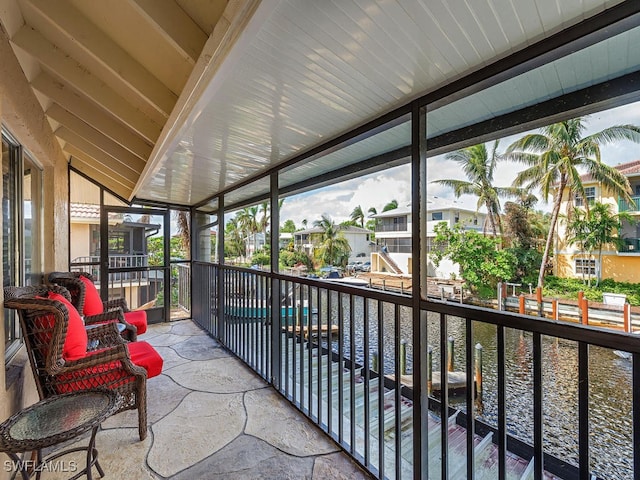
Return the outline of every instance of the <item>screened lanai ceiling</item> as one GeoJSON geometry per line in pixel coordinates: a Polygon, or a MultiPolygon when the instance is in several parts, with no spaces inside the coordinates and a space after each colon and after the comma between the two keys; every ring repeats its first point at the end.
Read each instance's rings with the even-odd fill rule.
{"type": "MultiPolygon", "coordinates": [[[[635,25],[639,25],[636,1],[566,0],[478,0],[454,3],[448,0],[325,1],[299,0],[228,1],[198,0],[7,0],[2,20],[17,55],[72,166],[124,197],[193,206],[264,172],[430,92],[435,91],[609,9],[629,11],[633,15],[621,33],[580,46],[577,50],[521,70],[516,76],[499,79],[486,88],[434,105],[428,116],[428,136],[437,138],[478,123],[640,70],[635,25]]],[[[280,178],[280,188],[291,189],[327,172],[389,153],[396,162],[410,136],[407,124],[396,123],[326,156],[316,153],[300,165],[289,165],[280,178]]],[[[270,183],[264,180],[228,195],[233,203],[264,194],[270,183]]]]}

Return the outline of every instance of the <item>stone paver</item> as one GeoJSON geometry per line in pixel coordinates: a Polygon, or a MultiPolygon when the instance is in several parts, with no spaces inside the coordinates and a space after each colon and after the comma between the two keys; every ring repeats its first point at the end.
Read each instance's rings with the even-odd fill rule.
{"type": "Polygon", "coordinates": [[[210,337],[201,335],[199,336],[194,336],[173,346],[174,351],[179,355],[187,359],[194,360],[207,360],[232,356],[228,351],[220,347],[219,343],[210,337]]]}
{"type": "Polygon", "coordinates": [[[287,401],[271,389],[264,389],[245,393],[245,400],[248,418],[245,433],[258,437],[277,448],[287,453],[298,456],[304,456],[334,452],[338,450],[335,444],[330,441],[327,436],[310,423],[302,414],[291,408],[287,401]]]}
{"type": "MultiPolygon", "coordinates": [[[[147,402],[149,433],[144,442],[139,441],[137,426],[138,410],[122,412],[106,420],[96,438],[100,462],[108,478],[152,479],[171,478],[181,479],[212,478],[217,480],[290,479],[364,479],[371,478],[314,425],[295,409],[261,378],[188,319],[167,324],[154,324],[140,339],[153,344],[164,359],[163,374],[147,381],[147,402]]],[[[66,462],[74,460],[80,469],[84,468],[84,455],[79,453],[63,457],[66,462]]],[[[68,478],[73,472],[46,473],[42,480],[68,478]]],[[[89,438],[85,434],[73,446],[86,446],[89,438]]],[[[97,478],[95,467],[92,474],[97,478]]]]}
{"type": "MultiPolygon", "coordinates": [[[[192,391],[177,384],[166,373],[147,380],[147,419],[149,425],[160,420],[176,408],[184,398],[184,397],[192,391]]],[[[111,417],[103,422],[103,428],[135,428],[137,431],[138,419],[138,410],[127,410],[111,417]]]]}
{"type": "Polygon", "coordinates": [[[178,365],[184,364],[190,362],[190,359],[184,357],[178,354],[173,347],[165,346],[157,346],[153,348],[162,356],[163,360],[163,373],[170,369],[178,365]]]}
{"type": "Polygon", "coordinates": [[[186,335],[184,336],[192,335],[202,336],[201,335],[207,336],[206,332],[202,329],[195,323],[190,321],[180,321],[173,324],[171,329],[171,333],[177,335],[186,335]]]}
{"type": "MultiPolygon", "coordinates": [[[[139,439],[137,427],[133,429],[119,429],[99,431],[96,437],[96,447],[98,451],[98,461],[108,477],[114,479],[122,479],[126,478],[143,480],[157,478],[148,468],[145,461],[148,451],[153,441],[153,437],[149,435],[142,443],[139,439]]],[[[86,467],[86,454],[82,452],[76,452],[61,457],[62,462],[60,466],[74,471],[43,472],[42,480],[58,480],[67,479],[86,467]]],[[[88,435],[84,435],[80,440],[64,447],[64,449],[71,448],[86,447],[90,441],[88,435]]],[[[94,466],[92,473],[94,478],[100,478],[97,470],[94,466]]]]}
{"type": "Polygon", "coordinates": [[[338,480],[347,480],[370,479],[371,477],[363,472],[361,468],[352,460],[342,453],[327,454],[329,455],[320,456],[316,458],[312,476],[313,480],[323,480],[327,479],[338,480]]]}
{"type": "Polygon", "coordinates": [[[166,373],[179,384],[189,389],[216,393],[235,393],[265,387],[266,383],[239,360],[235,358],[222,358],[211,360],[192,362],[174,367],[166,373]]]}
{"type": "Polygon", "coordinates": [[[285,454],[264,441],[248,435],[242,435],[218,452],[172,478],[179,480],[189,480],[199,478],[232,479],[247,480],[264,478],[275,479],[297,479],[310,478],[313,471],[313,458],[301,458],[285,454]]]}
{"type": "Polygon", "coordinates": [[[158,346],[172,346],[178,343],[183,342],[189,337],[181,335],[176,335],[169,333],[165,333],[167,334],[151,336],[148,337],[145,335],[138,337],[142,341],[146,341],[155,347],[158,346]]]}
{"type": "Polygon", "coordinates": [[[246,416],[242,401],[242,394],[219,395],[201,392],[192,392],[181,402],[179,406],[159,421],[153,424],[154,442],[147,459],[149,466],[160,475],[169,477],[215,453],[241,434],[246,420],[246,416]]]}

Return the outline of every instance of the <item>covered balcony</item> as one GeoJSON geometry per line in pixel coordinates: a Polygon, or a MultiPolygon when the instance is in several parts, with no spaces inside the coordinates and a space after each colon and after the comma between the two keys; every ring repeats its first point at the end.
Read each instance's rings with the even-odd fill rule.
{"type": "MultiPolygon", "coordinates": [[[[226,2],[115,0],[111,2],[7,0],[0,14],[0,89],[2,93],[4,285],[41,283],[48,272],[87,267],[99,277],[104,300],[114,290],[126,291],[132,305],[155,309],[148,340],[164,355],[165,372],[148,383],[150,435],[144,442],[136,441],[133,417],[122,413],[106,421],[97,441],[104,470],[124,477],[309,478],[564,478],[640,478],[640,340],[634,334],[469,306],[427,295],[427,186],[440,154],[639,100],[640,3],[632,1],[559,2],[555,0],[464,2],[307,2],[283,0],[239,0],[226,2]],[[284,274],[279,261],[280,201],[399,165],[410,171],[411,211],[411,289],[396,293],[284,274]],[[233,212],[264,205],[270,210],[268,264],[261,269],[238,267],[225,260],[225,230],[233,212]],[[154,235],[127,236],[112,219],[128,215],[137,226],[158,226],[154,235]],[[181,222],[188,254],[177,257],[171,246],[181,222]],[[110,262],[112,256],[145,258],[141,265],[110,262]],[[84,206],[76,218],[69,216],[72,203],[84,206]],[[191,318],[175,322],[174,306],[191,318]],[[143,279],[135,290],[121,280],[143,279]]],[[[3,418],[36,400],[14,316],[4,311],[5,388],[1,395],[3,418]]]]}
{"type": "MultiPolygon", "coordinates": [[[[265,478],[338,478],[367,479],[371,477],[319,429],[293,408],[262,378],[190,320],[183,320],[172,323],[152,325],[145,337],[165,359],[163,374],[148,381],[148,415],[150,434],[142,443],[137,434],[137,415],[135,411],[123,412],[105,421],[97,437],[98,459],[106,474],[111,478],[265,478]]],[[[68,468],[73,465],[83,466],[85,461],[82,452],[65,457],[67,472],[45,472],[47,479],[64,479],[75,473],[68,468]]],[[[65,448],[87,445],[87,438],[82,438],[65,448]]]]}

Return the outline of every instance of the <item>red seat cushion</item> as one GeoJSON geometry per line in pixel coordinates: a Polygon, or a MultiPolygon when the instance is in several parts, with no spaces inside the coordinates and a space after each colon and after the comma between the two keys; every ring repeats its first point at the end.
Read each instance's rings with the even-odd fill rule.
{"type": "MultiPolygon", "coordinates": [[[[58,393],[64,393],[99,388],[119,389],[123,387],[127,384],[135,381],[135,376],[129,374],[123,369],[122,364],[119,360],[110,362],[79,370],[64,373],[56,376],[52,383],[58,393]]],[[[92,355],[98,352],[91,352],[87,355],[92,355]]]]}
{"type": "Polygon", "coordinates": [[[146,332],[147,328],[147,318],[146,311],[142,310],[133,310],[135,311],[126,312],[124,313],[125,321],[133,325],[137,328],[137,335],[142,334],[146,332]]]}
{"type": "Polygon", "coordinates": [[[80,274],[79,279],[85,284],[85,300],[83,310],[83,314],[86,316],[90,316],[99,314],[103,313],[104,309],[103,303],[99,293],[93,282],[80,274]]]}
{"type": "Polygon", "coordinates": [[[66,336],[63,347],[63,353],[62,355],[65,360],[76,360],[85,356],[87,351],[88,338],[84,323],[76,308],[63,296],[49,291],[48,298],[52,300],[56,300],[62,302],[66,307],[68,311],[68,322],[66,336]]]}
{"type": "Polygon", "coordinates": [[[148,342],[129,342],[127,346],[132,361],[135,365],[143,367],[147,372],[147,378],[151,378],[158,375],[162,372],[163,360],[159,354],[148,342]]]}

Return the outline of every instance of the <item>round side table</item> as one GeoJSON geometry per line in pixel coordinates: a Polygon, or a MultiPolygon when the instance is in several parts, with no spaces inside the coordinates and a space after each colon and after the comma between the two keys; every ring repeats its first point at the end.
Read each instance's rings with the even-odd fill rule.
{"type": "Polygon", "coordinates": [[[54,396],[40,401],[16,413],[0,425],[0,452],[6,452],[13,462],[12,468],[21,472],[23,479],[28,479],[35,473],[38,480],[43,471],[69,471],[74,470],[51,462],[56,459],[72,452],[86,451],[86,467],[74,475],[70,480],[86,475],[88,479],[92,479],[91,469],[94,464],[102,478],[104,473],[97,460],[98,454],[95,444],[95,436],[102,421],[117,411],[122,400],[116,392],[105,390],[88,390],[54,396]],[[88,446],[69,449],[54,453],[43,459],[41,450],[77,437],[90,430],[92,431],[88,446]],[[17,453],[37,451],[37,461],[20,460],[17,453]]]}

